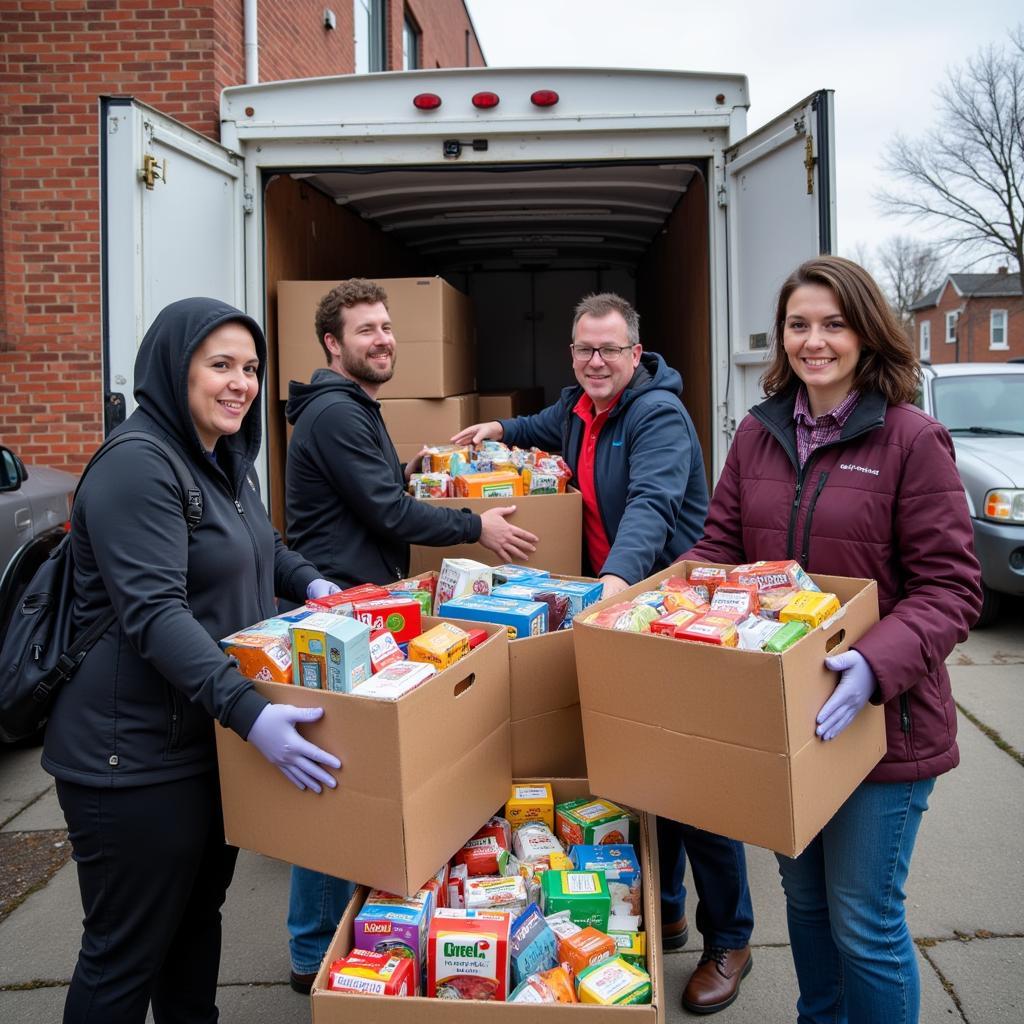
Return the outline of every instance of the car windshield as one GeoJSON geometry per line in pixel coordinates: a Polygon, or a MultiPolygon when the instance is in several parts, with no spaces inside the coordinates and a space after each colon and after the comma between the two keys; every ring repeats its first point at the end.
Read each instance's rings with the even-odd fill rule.
{"type": "Polygon", "coordinates": [[[1004,374],[995,373],[964,376],[938,377],[931,382],[935,416],[953,433],[974,433],[982,435],[1024,435],[1024,374],[1004,374]]]}

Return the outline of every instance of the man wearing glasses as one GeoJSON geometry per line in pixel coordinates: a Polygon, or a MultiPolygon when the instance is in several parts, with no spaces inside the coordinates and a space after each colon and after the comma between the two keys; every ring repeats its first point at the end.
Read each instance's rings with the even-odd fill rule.
{"type": "MultiPolygon", "coordinates": [[[[621,296],[608,293],[587,296],[576,306],[570,355],[578,385],[564,389],[558,401],[535,415],[482,423],[466,428],[451,440],[461,444],[492,439],[514,445],[560,451],[574,472],[573,482],[583,497],[584,575],[600,577],[607,598],[670,564],[701,537],[709,499],[701,450],[692,421],[681,401],[682,379],[658,354],[641,350],[638,313],[621,296]]],[[[736,999],[742,977],[750,970],[749,944],[753,918],[742,843],[659,817],[658,832],[662,896],[663,950],[681,950],[688,938],[683,875],[688,854],[698,896],[697,924],[704,938],[704,953],[683,992],[681,1004],[693,1013],[708,1014],[722,1010],[736,999]]]]}

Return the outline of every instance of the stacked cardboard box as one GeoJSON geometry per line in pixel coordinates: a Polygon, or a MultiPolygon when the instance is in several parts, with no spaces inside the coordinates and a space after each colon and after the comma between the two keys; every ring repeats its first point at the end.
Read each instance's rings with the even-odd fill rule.
{"type": "Polygon", "coordinates": [[[538,412],[544,407],[544,390],[538,386],[502,392],[494,392],[482,393],[479,397],[479,420],[483,422],[533,414],[538,412]]]}
{"type": "Polygon", "coordinates": [[[381,400],[381,411],[385,425],[402,462],[407,462],[427,444],[444,443],[461,430],[479,421],[478,397],[474,392],[445,398],[398,398],[381,400]]]}

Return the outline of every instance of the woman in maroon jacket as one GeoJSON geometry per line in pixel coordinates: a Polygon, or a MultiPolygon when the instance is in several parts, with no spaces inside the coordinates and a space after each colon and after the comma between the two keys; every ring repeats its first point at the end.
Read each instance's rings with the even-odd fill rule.
{"type": "Polygon", "coordinates": [[[775,315],[773,360],[763,382],[768,400],[753,408],[738,429],[710,507],[704,537],[684,558],[729,563],[795,558],[811,572],[876,579],[881,619],[848,652],[825,660],[839,674],[836,688],[817,716],[816,732],[825,743],[840,733],[868,702],[885,704],[887,754],[798,858],[778,857],[799,989],[798,1021],[912,1024],[918,1020],[919,982],[914,949],[905,920],[904,887],[917,831],[936,777],[958,765],[955,709],[944,662],[956,643],[964,640],[980,609],[980,571],[974,555],[970,519],[948,431],[913,405],[919,371],[909,343],[872,278],[855,263],[835,257],[819,257],[800,266],[781,287],[775,315]]]}

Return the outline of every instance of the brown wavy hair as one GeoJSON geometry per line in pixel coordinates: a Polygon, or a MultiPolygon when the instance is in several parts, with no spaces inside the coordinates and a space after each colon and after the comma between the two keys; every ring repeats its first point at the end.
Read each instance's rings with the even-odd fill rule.
{"type": "Polygon", "coordinates": [[[767,396],[788,392],[800,382],[791,366],[783,345],[783,334],[788,303],[793,292],[803,285],[819,285],[829,288],[836,297],[843,317],[860,339],[861,349],[853,384],[857,391],[879,391],[890,405],[913,401],[919,388],[920,368],[910,342],[876,282],[864,268],[850,260],[834,256],[821,256],[804,262],[789,275],[779,291],[772,330],[773,358],[761,382],[767,396]]]}

